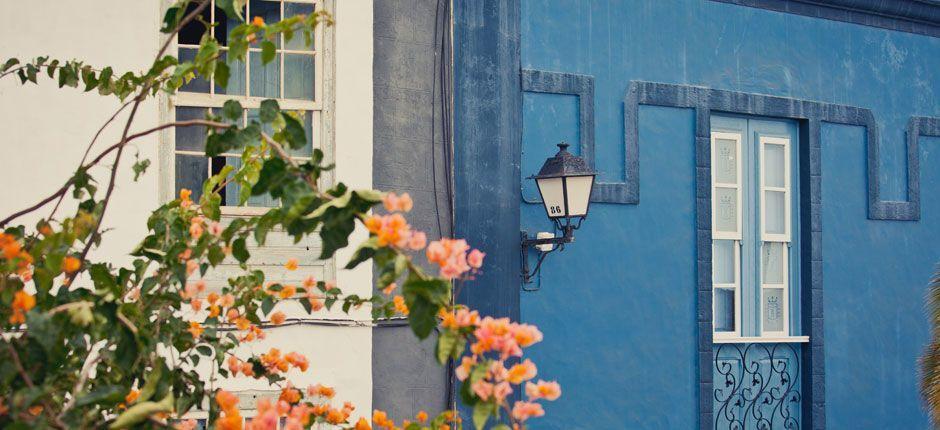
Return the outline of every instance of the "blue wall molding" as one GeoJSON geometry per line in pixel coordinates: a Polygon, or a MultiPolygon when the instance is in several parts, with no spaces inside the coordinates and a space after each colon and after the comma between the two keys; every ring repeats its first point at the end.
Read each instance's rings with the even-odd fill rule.
{"type": "Polygon", "coordinates": [[[940,37],[940,3],[935,0],[711,0],[718,2],[727,3],[830,20],[839,21],[886,29],[936,37],[940,37]]]}

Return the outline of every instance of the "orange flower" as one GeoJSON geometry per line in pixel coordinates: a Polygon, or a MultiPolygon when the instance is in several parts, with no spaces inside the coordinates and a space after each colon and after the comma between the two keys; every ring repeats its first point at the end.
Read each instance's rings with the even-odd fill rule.
{"type": "Polygon", "coordinates": [[[342,423],[346,418],[340,410],[331,408],[327,413],[326,420],[328,423],[336,425],[342,423]]]}
{"type": "Polygon", "coordinates": [[[263,17],[259,16],[255,16],[252,21],[252,25],[254,25],[260,27],[264,26],[265,24],[263,17]]]}
{"type": "Polygon", "coordinates": [[[399,196],[392,192],[388,192],[383,198],[383,205],[387,211],[392,212],[398,211],[405,212],[409,212],[413,207],[413,200],[407,192],[399,196]]]}
{"type": "Polygon", "coordinates": [[[298,260],[295,258],[290,258],[285,264],[284,266],[286,270],[292,271],[297,270],[298,266],[298,260]]]}
{"type": "Polygon", "coordinates": [[[42,405],[37,405],[29,407],[28,410],[29,413],[34,416],[38,416],[43,410],[44,409],[42,405]]]}
{"type": "Polygon", "coordinates": [[[215,397],[216,402],[219,406],[221,410],[227,412],[235,409],[239,401],[238,397],[234,394],[224,390],[220,389],[217,393],[215,397]]]}
{"type": "Polygon", "coordinates": [[[331,387],[321,385],[317,385],[317,394],[320,396],[327,398],[333,398],[335,395],[335,389],[331,387]]]}
{"type": "Polygon", "coordinates": [[[416,416],[416,420],[422,424],[426,422],[428,418],[428,413],[422,410],[421,409],[416,416]]]}
{"type": "Polygon", "coordinates": [[[278,312],[275,312],[270,316],[270,320],[272,324],[278,325],[282,324],[285,321],[286,317],[284,313],[280,311],[276,311],[278,312]]]}
{"type": "Polygon", "coordinates": [[[388,295],[389,295],[397,288],[397,284],[393,282],[389,284],[389,285],[382,289],[383,294],[388,295]]]}
{"type": "Polygon", "coordinates": [[[8,321],[12,324],[22,324],[26,322],[25,317],[25,312],[27,312],[35,306],[36,302],[35,296],[28,294],[24,290],[20,290],[15,293],[11,306],[13,312],[8,321]]]}
{"type": "Polygon", "coordinates": [[[216,305],[212,305],[209,307],[209,311],[208,318],[215,318],[219,316],[221,311],[220,307],[216,305]]]}
{"type": "Polygon", "coordinates": [[[303,355],[296,352],[290,352],[284,356],[284,359],[294,367],[300,369],[303,373],[308,369],[309,365],[307,358],[303,355]]]}
{"type": "Polygon", "coordinates": [[[396,311],[402,314],[407,315],[409,314],[409,310],[407,306],[403,297],[399,295],[394,297],[393,301],[396,311]]]}
{"type": "Polygon", "coordinates": [[[69,274],[73,273],[79,270],[81,266],[81,261],[77,258],[73,256],[66,256],[63,261],[61,266],[62,270],[69,274]]]}
{"type": "Polygon", "coordinates": [[[43,222],[39,227],[38,229],[39,233],[40,233],[45,236],[50,236],[54,233],[51,227],[48,223],[43,222]]]}
{"type": "Polygon", "coordinates": [[[371,430],[371,427],[368,422],[365,418],[360,418],[357,422],[354,428],[354,430],[371,430]]]}
{"type": "Polygon", "coordinates": [[[283,299],[285,299],[293,297],[296,293],[296,287],[292,285],[284,285],[282,289],[278,292],[278,296],[283,299]]]}
{"type": "Polygon", "coordinates": [[[529,382],[526,384],[525,391],[530,400],[545,399],[551,401],[553,401],[559,398],[561,394],[561,387],[556,381],[548,382],[540,380],[535,384],[529,382]]]}
{"type": "Polygon", "coordinates": [[[189,324],[189,328],[186,330],[191,333],[194,338],[198,338],[202,334],[204,330],[200,323],[194,321],[190,321],[189,324]]]}
{"type": "Polygon", "coordinates": [[[141,393],[137,390],[132,390],[126,395],[125,399],[125,403],[127,404],[131,404],[136,401],[140,394],[141,393]]]}
{"type": "Polygon", "coordinates": [[[519,384],[527,380],[534,378],[537,374],[537,369],[534,363],[531,360],[527,359],[521,363],[513,365],[508,371],[508,374],[506,378],[507,381],[513,384],[519,384]]]}
{"type": "Polygon", "coordinates": [[[303,280],[302,285],[305,289],[310,290],[316,287],[317,283],[315,278],[312,275],[307,277],[303,280]]]}
{"type": "Polygon", "coordinates": [[[10,260],[14,258],[19,254],[21,249],[21,245],[10,235],[4,234],[4,240],[2,241],[3,255],[6,259],[10,260]]]}
{"type": "Polygon", "coordinates": [[[302,397],[300,391],[292,387],[288,387],[283,389],[279,397],[279,401],[284,401],[288,403],[293,404],[299,402],[302,397]]]}

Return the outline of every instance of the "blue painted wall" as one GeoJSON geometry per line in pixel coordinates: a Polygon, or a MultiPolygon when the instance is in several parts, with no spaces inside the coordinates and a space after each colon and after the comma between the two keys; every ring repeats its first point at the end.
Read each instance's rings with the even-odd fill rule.
{"type": "MultiPolygon", "coordinates": [[[[511,197],[520,210],[515,213],[503,193],[491,200],[479,197],[485,186],[470,184],[489,167],[489,179],[519,191],[519,177],[530,176],[559,140],[578,141],[575,97],[526,93],[521,102],[504,89],[512,83],[514,67],[591,75],[595,78],[595,158],[601,181],[624,180],[623,96],[631,80],[684,84],[871,108],[880,131],[881,167],[879,181],[882,199],[905,200],[907,171],[904,130],[911,115],[940,117],[940,39],[931,37],[702,0],[658,1],[520,0],[518,64],[509,53],[482,54],[481,37],[463,42],[460,35],[481,29],[487,16],[494,31],[513,31],[513,14],[500,18],[492,16],[518,2],[509,0],[455,3],[457,231],[486,240],[483,249],[505,255],[501,262],[519,264],[511,256],[518,240],[508,231],[484,233],[492,219],[515,220],[529,232],[549,230],[542,207],[521,204],[518,194],[511,197]],[[479,101],[488,96],[491,103],[506,103],[522,113],[522,118],[499,116],[479,101]],[[500,214],[475,227],[476,218],[490,209],[500,214]]],[[[700,394],[696,314],[695,119],[691,110],[643,106],[639,111],[640,204],[636,205],[596,204],[568,250],[548,257],[538,292],[523,293],[517,304],[505,295],[518,291],[511,281],[517,266],[504,268],[506,277],[492,277],[502,289],[464,300],[493,306],[497,312],[514,313],[544,329],[546,340],[531,351],[543,377],[560,379],[565,393],[561,402],[547,406],[548,417],[536,428],[572,428],[587,418],[591,428],[697,428],[700,394]]],[[[924,429],[928,425],[917,394],[916,359],[928,338],[922,302],[924,289],[940,253],[940,139],[920,138],[921,219],[916,222],[868,220],[865,133],[861,127],[822,125],[822,231],[825,328],[808,336],[824,336],[826,428],[924,429]]]]}

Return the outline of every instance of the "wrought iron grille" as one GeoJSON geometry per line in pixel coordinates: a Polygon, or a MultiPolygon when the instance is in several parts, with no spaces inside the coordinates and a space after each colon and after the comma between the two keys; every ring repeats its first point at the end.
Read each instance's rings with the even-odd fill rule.
{"type": "Polygon", "coordinates": [[[715,429],[742,430],[756,430],[799,429],[801,414],[800,367],[800,345],[787,343],[773,344],[752,343],[748,344],[724,344],[716,345],[714,368],[715,429]]]}

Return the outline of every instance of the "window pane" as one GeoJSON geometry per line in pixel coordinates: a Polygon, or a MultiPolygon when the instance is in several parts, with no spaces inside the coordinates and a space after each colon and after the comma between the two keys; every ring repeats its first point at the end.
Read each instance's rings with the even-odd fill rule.
{"type": "Polygon", "coordinates": [[[179,195],[179,191],[184,188],[192,191],[192,199],[197,202],[201,194],[202,186],[208,176],[208,159],[202,156],[176,155],[175,166],[175,195],[179,195]]]}
{"type": "Polygon", "coordinates": [[[766,288],[762,290],[764,303],[763,308],[763,323],[762,327],[764,332],[779,332],[783,331],[784,306],[783,299],[783,288],[766,288]]]}
{"type": "MultiPolygon", "coordinates": [[[[273,24],[281,20],[280,9],[280,2],[276,0],[251,0],[249,4],[251,18],[247,21],[250,22],[256,17],[262,17],[267,24],[273,24]]],[[[280,47],[280,35],[273,40],[276,46],[280,47]]]]}
{"type": "Polygon", "coordinates": [[[308,111],[304,111],[302,119],[302,123],[304,127],[307,138],[307,144],[302,148],[294,150],[295,149],[288,149],[288,153],[292,156],[297,157],[310,157],[312,154],[312,141],[311,136],[313,127],[312,124],[312,112],[308,111]]]}
{"type": "MultiPolygon", "coordinates": [[[[226,185],[224,195],[224,206],[238,206],[240,201],[242,189],[241,185],[235,182],[231,182],[226,185]]],[[[246,205],[254,207],[270,207],[277,206],[277,201],[272,198],[268,195],[263,195],[259,196],[253,196],[249,197],[246,205]]],[[[225,157],[225,164],[231,166],[236,170],[240,168],[242,164],[240,157],[225,157]]]]}
{"type": "MultiPolygon", "coordinates": [[[[211,9],[207,7],[201,13],[202,23],[199,19],[194,19],[180,30],[177,40],[179,44],[185,44],[198,45],[203,34],[208,31],[207,25],[202,22],[211,23],[211,9]]],[[[187,8],[186,13],[187,15],[195,10],[198,5],[194,3],[190,3],[187,8]]]]}
{"type": "Polygon", "coordinates": [[[786,258],[785,247],[785,243],[773,242],[766,242],[762,244],[761,261],[762,284],[782,284],[784,277],[783,269],[784,267],[784,258],[786,258]]]}
{"type": "Polygon", "coordinates": [[[765,186],[774,187],[785,187],[785,148],[783,145],[769,144],[765,144],[764,149],[764,176],[765,186]]]}
{"type": "Polygon", "coordinates": [[[222,59],[225,60],[229,68],[229,78],[227,86],[223,88],[217,84],[215,86],[215,90],[217,94],[237,95],[242,96],[246,95],[246,73],[247,67],[245,62],[237,61],[228,61],[227,55],[227,51],[222,51],[220,54],[222,59]]]}
{"type": "Polygon", "coordinates": [[[250,74],[250,96],[257,97],[280,98],[280,53],[269,63],[263,66],[261,59],[261,52],[249,52],[250,74]]]}
{"type": "MultiPolygon", "coordinates": [[[[315,6],[313,4],[291,3],[284,3],[285,12],[284,17],[287,18],[293,16],[302,14],[308,16],[314,13],[315,6]]],[[[306,46],[304,37],[302,32],[295,32],[293,38],[285,43],[286,49],[293,50],[312,50],[314,47],[313,43],[314,41],[312,36],[311,38],[311,46],[306,46]]]]}
{"type": "Polygon", "coordinates": [[[729,240],[715,240],[713,243],[713,283],[722,284],[735,284],[735,241],[729,240]]]}
{"type": "Polygon", "coordinates": [[[285,84],[284,97],[290,99],[314,100],[315,65],[314,56],[310,55],[294,54],[285,54],[285,84]]]}
{"type": "MultiPolygon", "coordinates": [[[[192,127],[175,127],[175,146],[177,150],[197,151],[204,152],[204,146],[206,138],[206,131],[205,127],[197,126],[192,127]]],[[[176,121],[183,121],[197,119],[205,119],[207,108],[185,107],[178,107],[176,110],[176,121]]]]}
{"type": "Polygon", "coordinates": [[[765,205],[764,209],[766,213],[764,219],[765,224],[764,229],[765,233],[778,234],[783,234],[786,232],[785,225],[786,212],[785,199],[786,192],[772,191],[765,191],[765,205]]]}
{"type": "Polygon", "coordinates": [[[734,289],[722,288],[718,288],[714,290],[714,331],[719,332],[735,332],[735,296],[734,289]]]}
{"type": "Polygon", "coordinates": [[[738,209],[737,194],[737,190],[732,188],[715,188],[714,205],[715,203],[715,225],[718,231],[725,232],[737,232],[737,213],[738,209]]]}
{"type": "Polygon", "coordinates": [[[715,177],[715,181],[720,183],[733,184],[737,184],[737,142],[730,139],[715,139],[716,146],[715,165],[713,170],[715,177]]]}
{"type": "MultiPolygon", "coordinates": [[[[205,93],[209,93],[209,81],[201,76],[196,76],[195,78],[180,87],[180,91],[205,93]]],[[[193,48],[179,48],[179,61],[182,62],[194,60],[197,50],[193,48]]]]}

